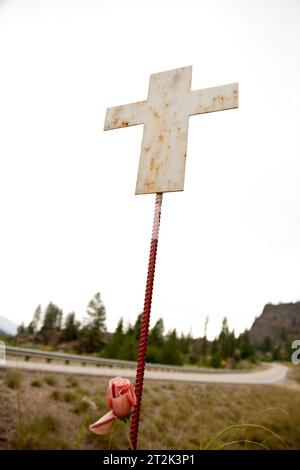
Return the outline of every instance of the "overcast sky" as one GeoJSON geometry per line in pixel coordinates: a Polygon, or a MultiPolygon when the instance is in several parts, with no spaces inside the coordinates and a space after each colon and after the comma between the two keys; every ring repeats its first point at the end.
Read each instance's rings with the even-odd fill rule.
{"type": "Polygon", "coordinates": [[[237,110],[193,116],[190,120],[184,192],[164,194],[151,324],[162,316],[167,327],[202,336],[205,318],[209,316],[209,338],[217,334],[224,316],[228,317],[230,326],[237,332],[249,327],[268,302],[299,301],[300,231],[300,151],[299,129],[300,107],[300,2],[296,0],[194,0],[177,1],[115,0],[0,0],[0,207],[1,213],[0,258],[0,314],[16,322],[29,322],[36,305],[54,301],[67,313],[73,310],[82,320],[88,301],[100,290],[107,312],[107,327],[113,331],[119,318],[134,321],[143,307],[144,293],[155,195],[134,195],[143,126],[103,132],[106,107],[147,99],[149,74],[189,65],[193,66],[192,90],[239,82],[240,106],[237,110]]]}

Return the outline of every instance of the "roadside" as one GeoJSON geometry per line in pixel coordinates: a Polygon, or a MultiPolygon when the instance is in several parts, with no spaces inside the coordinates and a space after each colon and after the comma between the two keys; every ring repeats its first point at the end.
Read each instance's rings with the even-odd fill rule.
{"type": "MultiPolygon", "coordinates": [[[[231,449],[245,449],[245,442],[229,444],[232,440],[253,440],[257,444],[248,444],[247,448],[254,449],[264,445],[271,449],[300,448],[300,395],[298,391],[281,385],[243,385],[190,383],[153,380],[145,380],[140,430],[140,448],[149,449],[197,449],[204,448],[213,437],[228,426],[249,423],[255,426],[248,428],[241,427],[227,431],[214,442],[211,448],[217,448],[223,445],[231,449]]],[[[95,435],[88,431],[88,425],[107,412],[106,393],[108,377],[99,377],[88,375],[82,375],[0,368],[0,449],[109,449],[109,437],[95,435]]],[[[128,448],[122,423],[117,423],[112,440],[111,449],[128,448]]],[[[113,368],[110,376],[116,375],[113,368]]]]}

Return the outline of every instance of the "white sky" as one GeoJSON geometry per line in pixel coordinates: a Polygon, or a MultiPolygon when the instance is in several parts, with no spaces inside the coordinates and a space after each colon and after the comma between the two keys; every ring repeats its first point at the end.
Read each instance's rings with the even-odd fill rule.
{"type": "Polygon", "coordinates": [[[18,323],[30,321],[34,309],[40,302],[44,308],[51,299],[67,312],[74,310],[80,320],[90,299],[99,290],[107,310],[107,328],[113,331],[120,316],[132,321],[142,311],[155,195],[134,196],[142,133],[142,125],[103,133],[106,107],[147,99],[149,74],[193,64],[193,90],[239,81],[240,109],[190,117],[188,152],[184,192],[164,195],[151,324],[162,316],[166,327],[202,335],[206,314],[210,319],[208,332],[210,338],[218,333],[223,316],[228,316],[230,326],[238,332],[250,326],[265,304],[299,300],[300,230],[300,164],[299,160],[300,76],[300,2],[296,0],[159,1],[101,0],[0,0],[0,308],[0,314],[18,323]]]}

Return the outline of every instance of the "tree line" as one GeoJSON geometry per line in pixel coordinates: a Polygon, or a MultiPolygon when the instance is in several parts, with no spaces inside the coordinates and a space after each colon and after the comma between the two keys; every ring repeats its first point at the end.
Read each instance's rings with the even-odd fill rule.
{"type": "MultiPolygon", "coordinates": [[[[64,319],[63,311],[51,301],[43,312],[41,305],[36,308],[31,322],[26,326],[20,325],[16,339],[18,343],[40,345],[55,349],[82,354],[91,354],[107,358],[129,360],[136,361],[140,331],[141,327],[142,313],[138,315],[134,324],[124,324],[123,318],[120,319],[114,333],[108,333],[106,326],[106,311],[100,293],[96,293],[87,306],[86,315],[81,324],[77,319],[74,312],[69,313],[64,319]]],[[[213,341],[209,341],[206,336],[208,317],[205,322],[204,336],[200,338],[193,338],[190,333],[178,335],[176,329],[166,332],[162,318],[160,318],[150,330],[148,339],[147,362],[176,365],[193,365],[213,367],[236,367],[242,361],[249,361],[255,363],[258,355],[271,359],[280,359],[278,349],[274,348],[271,339],[267,338],[258,350],[251,344],[248,330],[236,337],[234,331],[229,329],[227,319],[224,318],[220,333],[213,341]]]]}
{"type": "Polygon", "coordinates": [[[96,293],[88,304],[85,317],[82,323],[76,320],[75,312],[70,312],[64,319],[62,310],[51,301],[43,312],[40,304],[35,310],[31,322],[25,327],[23,323],[18,327],[17,338],[21,340],[30,340],[34,343],[47,345],[53,348],[58,348],[66,344],[70,343],[69,348],[65,349],[72,349],[78,353],[94,353],[102,351],[105,345],[106,323],[106,310],[101,298],[100,293],[96,293]]]}

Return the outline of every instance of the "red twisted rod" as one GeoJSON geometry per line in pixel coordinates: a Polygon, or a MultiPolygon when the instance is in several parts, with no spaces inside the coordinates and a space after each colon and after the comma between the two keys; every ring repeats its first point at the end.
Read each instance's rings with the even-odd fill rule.
{"type": "Polygon", "coordinates": [[[163,193],[157,193],[156,195],[154,216],[149,260],[147,278],[143,313],[140,336],[139,343],[138,357],[136,377],[135,388],[137,403],[134,409],[131,420],[131,426],[130,433],[133,449],[136,450],[137,446],[140,413],[143,387],[145,364],[146,360],[147,344],[152,300],[152,296],[154,279],[156,258],[158,241],[162,200],[163,193]]]}

